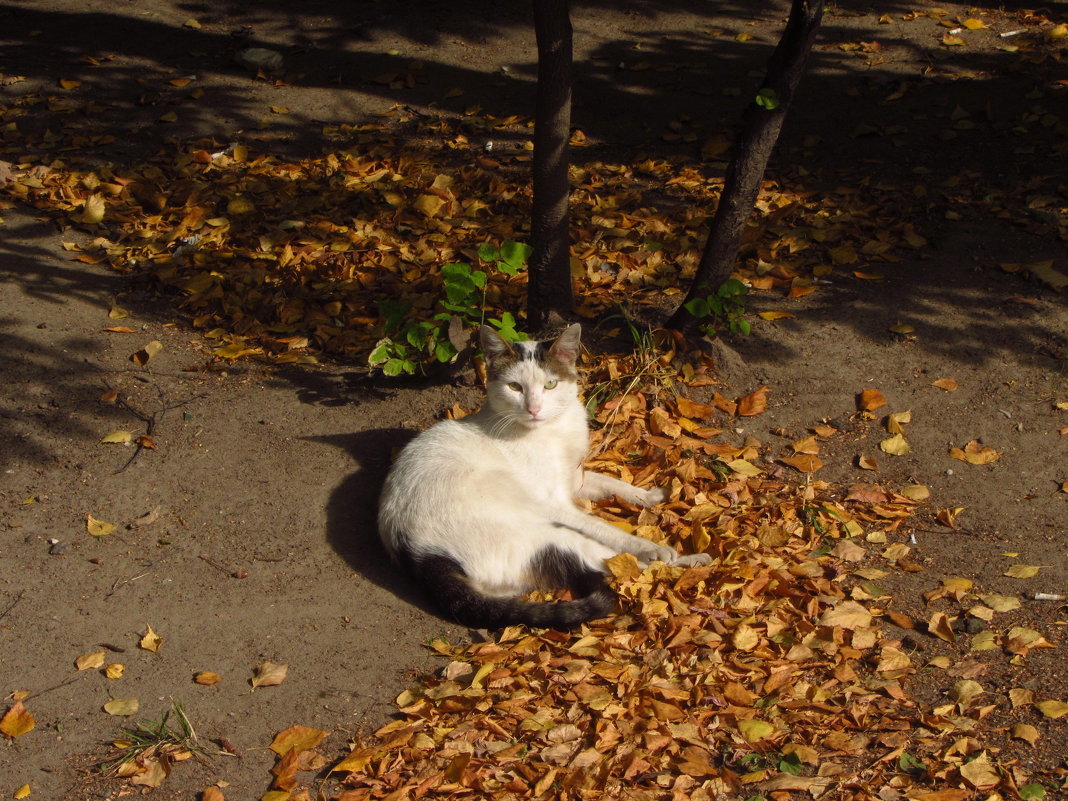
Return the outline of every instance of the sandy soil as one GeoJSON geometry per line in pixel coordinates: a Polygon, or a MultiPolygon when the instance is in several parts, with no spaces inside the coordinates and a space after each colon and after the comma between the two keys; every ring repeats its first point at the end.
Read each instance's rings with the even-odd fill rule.
{"type": "MultiPolygon", "coordinates": [[[[123,786],[86,778],[86,770],[122,724],[101,710],[110,698],[139,698],[142,717],[155,717],[180,699],[204,740],[226,739],[238,754],[180,766],[153,798],[190,798],[213,781],[229,781],[228,798],[259,798],[268,785],[273,733],[297,722],[332,731],[330,754],[342,754],[347,734],[379,725],[414,672],[435,666],[423,642],[468,635],[429,613],[415,589],[386,564],[373,529],[375,494],[392,449],[454,404],[478,405],[476,388],[369,380],[357,364],[277,368],[214,361],[175,305],[123,277],[72,260],[54,223],[16,205],[0,210],[0,323],[5,344],[0,395],[0,691],[27,690],[38,729],[0,751],[0,795],[30,782],[34,798],[118,798],[123,786]],[[74,668],[75,658],[100,649],[127,669],[121,680],[74,668]],[[285,683],[252,691],[248,680],[264,660],[290,666],[285,683]],[[99,444],[118,428],[152,436],[154,449],[99,444]],[[114,303],[131,310],[131,334],[106,333],[114,303]],[[164,345],[145,371],[129,357],[151,339],[164,345]],[[136,647],[148,624],[164,638],[157,654],[136,647]],[[86,515],[117,525],[107,538],[87,534],[86,515]],[[213,687],[192,683],[198,670],[223,676],[213,687]],[[118,389],[123,405],[100,400],[118,389]]],[[[828,13],[824,38],[774,169],[806,168],[836,187],[845,176],[873,182],[916,168],[916,185],[937,187],[952,176],[993,187],[1020,186],[1040,176],[1060,195],[1028,219],[986,215],[981,200],[962,200],[953,216],[932,201],[924,231],[937,243],[932,258],[896,264],[881,283],[848,278],[800,300],[754,296],[752,311],[789,310],[796,318],[757,324],[753,337],[731,341],[742,361],[723,364],[724,395],[770,386],[768,412],[730,427],[761,440],[769,463],[810,426],[832,418],[846,431],[818,477],[829,481],[927,484],[934,496],[916,523],[915,571],[891,579],[899,609],[926,618],[923,594],[947,575],[964,575],[984,589],[1025,599],[1014,619],[1043,631],[1059,648],[1016,666],[990,663],[990,678],[1067,698],[1063,603],[1030,600],[1033,592],[1068,593],[1067,493],[1068,411],[1068,315],[1061,295],[998,264],[1050,260],[1066,272],[1063,86],[1051,89],[1055,62],[1022,69],[995,36],[1029,24],[1018,15],[982,9],[991,29],[960,53],[940,47],[938,21],[901,22],[918,4],[900,2],[868,14],[865,4],[841,3],[828,13]],[[856,393],[869,386],[883,390],[890,411],[912,410],[909,456],[880,454],[881,424],[856,418],[856,393]],[[1003,452],[995,465],[975,466],[950,459],[947,452],[975,438],[1003,452]],[[984,111],[991,125],[980,135],[954,126],[957,107],[984,111]],[[1037,578],[1022,581],[1003,575],[1014,561],[1043,566],[1037,578]],[[953,530],[936,522],[938,509],[964,507],[953,530]],[[878,473],[858,469],[859,455],[878,457],[878,473]],[[879,40],[879,51],[842,48],[840,44],[879,40]],[[1038,115],[1024,137],[1012,131],[1028,113],[1038,115]],[[930,386],[944,376],[959,382],[955,393],[930,386]],[[888,330],[902,322],[915,328],[908,336],[888,330]]],[[[473,15],[425,3],[396,7],[308,3],[296,11],[149,0],[133,5],[36,0],[0,8],[0,74],[0,102],[55,92],[56,80],[93,80],[100,108],[77,121],[88,131],[118,133],[101,157],[118,161],[156,147],[165,137],[207,135],[227,143],[240,129],[261,148],[317,153],[323,126],[366,119],[400,102],[427,113],[459,113],[475,103],[502,115],[531,112],[534,53],[526,15],[496,8],[473,15]],[[252,44],[277,48],[287,60],[280,82],[258,80],[232,61],[235,52],[252,44]],[[194,102],[166,81],[195,73],[205,94],[194,102]],[[168,108],[180,112],[170,128],[156,122],[168,108]]],[[[682,2],[657,7],[583,4],[574,9],[579,83],[575,123],[604,148],[635,153],[694,146],[667,133],[729,129],[743,100],[733,88],[753,80],[776,37],[781,14],[752,18],[730,3],[705,17],[682,2]],[[740,44],[733,33],[750,32],[757,42],[740,44]]],[[[1052,740],[1022,757],[1050,766],[1062,757],[1068,731],[1061,720],[1052,740]]],[[[45,129],[66,114],[64,97],[40,104],[20,125],[45,129]]]]}

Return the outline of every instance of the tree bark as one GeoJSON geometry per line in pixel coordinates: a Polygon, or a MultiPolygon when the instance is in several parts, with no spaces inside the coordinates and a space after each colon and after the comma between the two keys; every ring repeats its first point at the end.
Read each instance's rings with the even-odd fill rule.
{"type": "Polygon", "coordinates": [[[569,138],[572,91],[572,29],[569,13],[569,0],[532,0],[538,53],[538,72],[533,161],[533,207],[531,223],[531,245],[533,249],[528,267],[529,277],[527,308],[529,325],[533,331],[542,327],[551,311],[566,317],[573,311],[573,295],[570,271],[568,199],[569,138]]]}
{"type": "Polygon", "coordinates": [[[758,97],[776,99],[777,105],[770,109],[753,102],[745,110],[742,125],[725,177],[724,186],[713,218],[707,243],[686,298],[666,324],[676,331],[690,329],[700,322],[683,308],[692,299],[709,294],[726,281],[732,273],[747,221],[752,213],[769,159],[778,139],[787,112],[804,70],[806,61],[822,18],[824,0],[793,0],[786,28],[768,63],[767,72],[758,97]]]}

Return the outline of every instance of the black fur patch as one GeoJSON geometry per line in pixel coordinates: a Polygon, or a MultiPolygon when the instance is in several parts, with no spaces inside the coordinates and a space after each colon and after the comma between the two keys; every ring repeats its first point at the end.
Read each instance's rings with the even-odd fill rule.
{"type": "Polygon", "coordinates": [[[530,626],[563,630],[574,628],[587,621],[607,616],[616,608],[616,598],[601,572],[588,569],[576,556],[550,546],[540,553],[532,566],[537,575],[546,582],[546,587],[559,587],[571,590],[578,598],[572,601],[540,603],[516,598],[496,598],[481,594],[472,587],[461,565],[454,558],[434,553],[415,555],[407,554],[404,560],[420,580],[428,596],[453,621],[472,628],[497,629],[508,625],[525,624],[530,626]]]}

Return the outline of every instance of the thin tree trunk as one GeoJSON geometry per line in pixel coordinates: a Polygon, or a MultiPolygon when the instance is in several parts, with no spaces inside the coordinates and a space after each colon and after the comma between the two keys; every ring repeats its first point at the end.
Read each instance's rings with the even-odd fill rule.
{"type": "Polygon", "coordinates": [[[793,0],[790,16],[783,34],[770,59],[760,95],[765,101],[771,99],[778,104],[770,109],[753,102],[746,108],[740,133],[725,176],[724,186],[714,215],[705,249],[686,298],[667,323],[668,327],[678,330],[690,329],[699,322],[683,306],[694,298],[708,295],[731,276],[747,221],[752,213],[769,159],[778,139],[786,114],[803,72],[806,61],[822,18],[824,0],[793,0]]]}
{"type": "Polygon", "coordinates": [[[533,6],[538,55],[538,76],[535,121],[533,169],[533,206],[530,243],[533,249],[529,263],[528,323],[532,330],[542,327],[550,311],[566,316],[573,310],[573,296],[570,272],[568,199],[569,193],[568,169],[569,163],[568,142],[570,134],[572,49],[572,33],[568,0],[533,0],[533,6]]]}

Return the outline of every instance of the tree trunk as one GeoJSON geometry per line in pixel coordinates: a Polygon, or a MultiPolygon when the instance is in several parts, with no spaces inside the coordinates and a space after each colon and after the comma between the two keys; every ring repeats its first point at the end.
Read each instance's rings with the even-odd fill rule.
{"type": "Polygon", "coordinates": [[[530,243],[533,249],[529,263],[528,324],[532,331],[541,328],[552,311],[566,317],[573,310],[573,296],[570,272],[568,200],[569,192],[568,168],[569,164],[568,146],[571,108],[572,30],[569,14],[569,0],[532,0],[538,53],[538,72],[533,161],[533,205],[530,243]]]}
{"type": "Polygon", "coordinates": [[[694,298],[708,295],[726,281],[732,273],[747,221],[752,213],[769,159],[777,141],[789,106],[800,80],[822,16],[824,0],[793,0],[791,11],[784,33],[769,60],[766,75],[758,96],[746,109],[738,138],[725,177],[724,186],[712,222],[708,241],[686,298],[667,323],[668,328],[683,330],[694,327],[699,321],[683,308],[694,298]]]}

